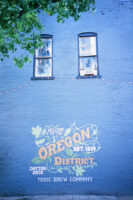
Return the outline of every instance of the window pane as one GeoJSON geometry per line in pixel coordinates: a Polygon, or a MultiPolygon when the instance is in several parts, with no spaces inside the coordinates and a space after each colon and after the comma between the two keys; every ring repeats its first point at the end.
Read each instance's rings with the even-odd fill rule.
{"type": "Polygon", "coordinates": [[[83,57],[81,58],[80,59],[80,76],[91,75],[97,75],[97,58],[95,57],[84,57],[86,58],[83,57]]]}
{"type": "Polygon", "coordinates": [[[42,39],[43,45],[43,46],[37,49],[36,52],[36,57],[51,57],[52,55],[52,39],[51,38],[49,39],[42,39]]]}
{"type": "Polygon", "coordinates": [[[96,55],[96,37],[79,37],[79,56],[89,56],[96,55]]]}
{"type": "Polygon", "coordinates": [[[38,77],[48,77],[52,76],[52,59],[36,59],[35,64],[35,76],[38,77]]]}

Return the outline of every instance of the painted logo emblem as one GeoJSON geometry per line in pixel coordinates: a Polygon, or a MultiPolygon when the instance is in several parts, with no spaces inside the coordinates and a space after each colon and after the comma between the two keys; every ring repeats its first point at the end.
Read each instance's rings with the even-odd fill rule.
{"type": "Polygon", "coordinates": [[[61,128],[56,125],[57,126],[46,126],[43,128],[39,126],[33,127],[32,129],[32,133],[35,137],[35,143],[37,147],[37,150],[36,157],[33,158],[32,161],[34,164],[42,164],[46,169],[49,173],[62,173],[66,171],[70,174],[74,174],[77,176],[81,176],[86,172],[88,168],[93,169],[97,164],[94,157],[94,154],[100,150],[101,148],[100,144],[98,140],[98,132],[97,127],[96,125],[88,124],[81,127],[77,127],[76,123],[72,123],[69,128],[61,128]]]}

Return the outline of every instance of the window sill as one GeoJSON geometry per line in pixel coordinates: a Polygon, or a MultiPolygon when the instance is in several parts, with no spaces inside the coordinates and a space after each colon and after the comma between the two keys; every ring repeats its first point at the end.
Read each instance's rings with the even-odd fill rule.
{"type": "Polygon", "coordinates": [[[52,77],[31,77],[31,80],[54,80],[56,78],[52,77]]]}
{"type": "Polygon", "coordinates": [[[101,78],[101,77],[100,73],[99,75],[93,75],[81,76],[77,76],[77,79],[83,79],[96,78],[101,78]]]}

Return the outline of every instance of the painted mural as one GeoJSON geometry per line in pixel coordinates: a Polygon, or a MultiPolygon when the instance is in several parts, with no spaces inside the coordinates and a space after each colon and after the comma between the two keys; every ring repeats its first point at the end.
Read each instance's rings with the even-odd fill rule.
{"type": "MultiPolygon", "coordinates": [[[[57,176],[66,172],[70,175],[78,177],[85,175],[83,174],[89,170],[87,169],[92,169],[98,165],[95,159],[95,153],[99,151],[101,148],[100,144],[98,140],[98,130],[96,125],[90,124],[85,125],[79,128],[74,121],[68,128],[64,128],[57,126],[59,125],[53,126],[46,126],[43,128],[39,126],[32,127],[32,133],[35,139],[35,144],[37,148],[36,154],[32,160],[33,165],[29,169],[33,175],[37,175],[38,179],[37,178],[38,182],[46,181],[45,175],[45,171],[49,172],[49,174],[54,174],[57,176]],[[42,176],[44,177],[39,177],[42,176]]],[[[93,178],[91,177],[87,177],[88,182],[93,178]]],[[[85,177],[80,177],[81,181],[85,179],[85,177]]]]}

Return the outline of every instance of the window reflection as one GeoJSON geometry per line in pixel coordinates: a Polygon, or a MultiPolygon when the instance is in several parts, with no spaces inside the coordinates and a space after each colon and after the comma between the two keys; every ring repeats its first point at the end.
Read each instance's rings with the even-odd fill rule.
{"type": "Polygon", "coordinates": [[[82,56],[91,56],[96,55],[96,37],[80,37],[79,40],[79,55],[82,56]]]}
{"type": "Polygon", "coordinates": [[[79,38],[79,76],[97,76],[98,74],[98,62],[97,57],[96,34],[90,33],[81,33],[83,34],[78,34],[80,35],[79,38]]]}
{"type": "Polygon", "coordinates": [[[52,36],[46,36],[46,39],[44,35],[43,34],[42,42],[42,46],[37,49],[36,48],[35,55],[35,77],[39,77],[43,78],[42,77],[46,78],[48,77],[52,77],[52,36]]]}
{"type": "Polygon", "coordinates": [[[52,56],[52,39],[42,39],[43,45],[43,46],[37,49],[36,52],[36,57],[48,57],[52,56]]]}
{"type": "Polygon", "coordinates": [[[95,57],[86,57],[88,58],[84,57],[82,58],[80,58],[80,76],[91,75],[97,75],[97,58],[95,57]]]}
{"type": "Polygon", "coordinates": [[[51,71],[52,65],[51,59],[37,59],[36,62],[36,76],[39,77],[48,77],[52,75],[52,69],[51,71]]]}

